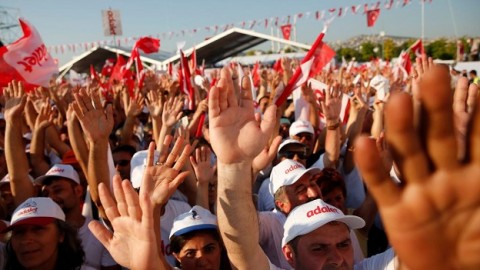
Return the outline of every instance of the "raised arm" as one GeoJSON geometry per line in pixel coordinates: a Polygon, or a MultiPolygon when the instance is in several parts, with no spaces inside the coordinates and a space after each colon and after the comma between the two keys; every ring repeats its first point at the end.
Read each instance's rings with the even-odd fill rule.
{"type": "Polygon", "coordinates": [[[49,170],[50,166],[45,157],[45,132],[49,125],[51,125],[52,118],[52,114],[50,105],[46,101],[42,106],[38,115],[37,116],[34,127],[32,137],[30,152],[30,159],[32,164],[32,168],[33,176],[36,177],[43,175],[49,170]]]}
{"type": "Polygon", "coordinates": [[[452,99],[448,68],[441,66],[433,66],[424,73],[419,85],[419,98],[423,106],[420,125],[421,129],[417,130],[414,124],[414,108],[411,96],[403,93],[391,96],[385,108],[386,137],[393,150],[395,163],[400,167],[404,183],[398,186],[391,180],[388,172],[381,163],[381,159],[376,149],[375,142],[363,136],[356,142],[355,159],[371,193],[377,202],[388,237],[403,266],[409,269],[480,269],[480,202],[480,150],[480,111],[477,107],[474,113],[467,139],[469,146],[466,150],[466,159],[460,160],[457,157],[459,147],[456,140],[453,118],[452,99]]]}
{"type": "Polygon", "coordinates": [[[224,68],[221,73],[220,82],[210,90],[209,105],[209,113],[210,133],[213,149],[217,156],[218,162],[218,219],[220,231],[233,267],[237,269],[268,269],[268,260],[258,243],[259,235],[258,220],[252,198],[252,182],[251,169],[252,161],[265,146],[272,133],[275,122],[275,105],[268,108],[261,123],[255,120],[253,103],[250,91],[241,90],[240,101],[234,94],[233,84],[230,72],[224,68]]]}
{"type": "Polygon", "coordinates": [[[341,98],[340,100],[341,92],[338,88],[332,92],[326,90],[325,101],[321,102],[322,109],[326,119],[326,135],[325,142],[324,167],[336,168],[338,162],[340,151],[341,122],[339,117],[341,109],[341,98]]]}
{"type": "Polygon", "coordinates": [[[106,109],[103,108],[98,93],[93,93],[88,94],[83,90],[75,94],[75,101],[73,104],[74,111],[81,124],[84,133],[85,133],[89,147],[88,168],[87,180],[90,188],[90,192],[92,200],[98,208],[101,216],[105,218],[106,216],[98,195],[98,184],[103,183],[109,187],[110,179],[108,160],[108,146],[109,142],[108,137],[113,127],[113,114],[111,105],[107,105],[106,109]]]}
{"type": "Polygon", "coordinates": [[[16,205],[18,205],[30,197],[35,195],[34,187],[28,177],[29,165],[24,149],[25,145],[24,145],[21,127],[22,119],[22,115],[26,102],[27,98],[24,92],[23,85],[21,82],[12,81],[4,91],[5,103],[5,111],[4,113],[6,122],[5,141],[5,156],[8,170],[11,182],[11,189],[16,205]]]}

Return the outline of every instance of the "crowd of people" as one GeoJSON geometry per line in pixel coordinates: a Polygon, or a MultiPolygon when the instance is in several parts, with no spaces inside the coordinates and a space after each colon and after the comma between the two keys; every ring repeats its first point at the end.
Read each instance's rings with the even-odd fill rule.
{"type": "Polygon", "coordinates": [[[0,185],[1,269],[297,269],[480,269],[480,263],[480,161],[480,112],[476,109],[479,78],[471,80],[423,55],[408,76],[389,66],[373,62],[364,68],[329,67],[313,77],[325,87],[320,88],[310,81],[305,83],[283,104],[276,106],[275,99],[288,83],[298,63],[284,57],[280,69],[265,66],[260,70],[258,83],[253,83],[247,67],[228,66],[200,75],[200,84],[192,83],[196,95],[185,96],[179,79],[164,73],[148,72],[142,85],[133,88],[105,77],[93,78],[85,85],[76,86],[60,80],[52,80],[50,87],[27,90],[21,82],[13,81],[4,89],[0,101],[3,109],[0,118],[0,185]],[[192,111],[186,104],[197,104],[192,111]]]}

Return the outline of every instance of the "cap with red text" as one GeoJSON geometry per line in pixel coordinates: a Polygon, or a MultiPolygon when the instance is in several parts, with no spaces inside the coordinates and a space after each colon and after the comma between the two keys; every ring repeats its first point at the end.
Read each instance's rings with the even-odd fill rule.
{"type": "Polygon", "coordinates": [[[305,235],[321,227],[330,222],[335,221],[341,222],[347,225],[351,229],[358,229],[365,226],[365,221],[360,217],[352,215],[346,215],[339,209],[326,203],[322,199],[317,199],[296,207],[289,214],[284,225],[284,233],[282,241],[282,247],[298,236],[305,235]]]}

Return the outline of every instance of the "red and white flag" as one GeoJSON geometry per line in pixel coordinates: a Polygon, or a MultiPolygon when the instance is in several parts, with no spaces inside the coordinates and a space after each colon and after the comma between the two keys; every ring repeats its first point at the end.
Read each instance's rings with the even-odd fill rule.
{"type": "Polygon", "coordinates": [[[415,53],[416,57],[421,57],[424,52],[424,48],[423,43],[421,39],[418,40],[410,46],[409,50],[415,53]]]}
{"type": "Polygon", "coordinates": [[[291,24],[285,24],[287,25],[283,25],[282,24],[281,29],[283,36],[284,39],[288,40],[290,39],[292,26],[291,24]]]}
{"type": "Polygon", "coordinates": [[[106,59],[105,63],[102,69],[101,74],[104,76],[111,76],[115,63],[115,59],[111,58],[107,59],[106,59]]]}
{"type": "Polygon", "coordinates": [[[295,89],[299,87],[306,82],[308,78],[309,78],[313,68],[315,73],[319,68],[321,70],[326,63],[325,62],[326,58],[321,55],[323,50],[321,49],[324,47],[323,38],[327,29],[327,25],[323,30],[317,38],[308,52],[302,61],[300,66],[296,70],[290,79],[288,83],[284,88],[283,91],[276,92],[273,101],[278,107],[285,102],[287,98],[293,91],[295,89]]]}
{"type": "Polygon", "coordinates": [[[145,53],[147,54],[154,53],[158,52],[160,47],[160,40],[158,39],[153,38],[149,37],[142,37],[138,40],[137,40],[134,46],[134,48],[137,48],[141,50],[145,53]]]}
{"type": "Polygon", "coordinates": [[[20,39],[6,46],[0,47],[0,88],[5,86],[13,80],[16,80],[24,82],[26,89],[32,89],[36,86],[41,86],[48,87],[50,81],[54,75],[58,74],[58,66],[48,52],[46,47],[36,29],[24,19],[19,19],[20,25],[24,34],[20,39]]]}
{"type": "Polygon", "coordinates": [[[367,26],[369,27],[373,27],[375,24],[378,18],[380,13],[380,9],[372,9],[367,11],[367,26]]]}
{"type": "Polygon", "coordinates": [[[194,90],[191,84],[191,78],[190,69],[188,65],[188,61],[186,57],[184,55],[182,50],[180,50],[181,70],[181,75],[182,83],[181,81],[182,89],[184,93],[188,98],[188,109],[190,110],[194,110],[195,108],[195,99],[194,90]]]}

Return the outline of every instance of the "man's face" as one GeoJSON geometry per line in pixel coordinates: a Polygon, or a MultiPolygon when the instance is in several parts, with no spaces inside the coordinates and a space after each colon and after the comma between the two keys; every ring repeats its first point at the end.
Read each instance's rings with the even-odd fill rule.
{"type": "Polygon", "coordinates": [[[305,174],[297,181],[293,184],[285,187],[285,200],[279,206],[282,211],[286,214],[290,213],[292,209],[298,206],[313,200],[321,198],[321,192],[319,187],[317,184],[317,175],[312,175],[310,172],[305,174]]]}
{"type": "Polygon", "coordinates": [[[306,145],[310,150],[310,151],[312,150],[314,146],[315,138],[313,134],[311,133],[305,132],[301,132],[303,133],[299,133],[291,137],[294,139],[306,145]]]}
{"type": "Polygon", "coordinates": [[[302,145],[292,143],[292,144],[285,145],[278,154],[279,158],[280,156],[280,161],[282,161],[286,159],[291,159],[296,161],[300,163],[304,166],[306,166],[306,158],[307,160],[306,151],[306,147],[302,145]]]}
{"type": "Polygon", "coordinates": [[[283,248],[283,252],[289,264],[297,270],[341,269],[348,270],[353,269],[353,248],[351,242],[349,229],[344,223],[338,222],[331,222],[299,238],[296,248],[296,252],[293,251],[292,247],[288,245],[283,248]]]}
{"type": "Polygon", "coordinates": [[[117,171],[123,179],[130,179],[130,172],[131,168],[130,163],[132,156],[127,152],[116,152],[112,155],[114,163],[114,164],[117,171]]]}
{"type": "Polygon", "coordinates": [[[66,214],[77,207],[80,207],[82,193],[82,189],[80,185],[75,183],[71,180],[64,178],[57,178],[48,182],[42,188],[42,195],[50,198],[58,204],[66,214]]]}

